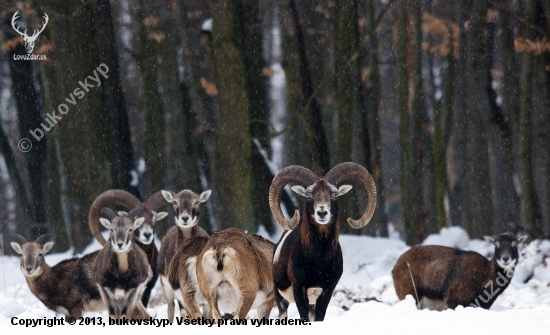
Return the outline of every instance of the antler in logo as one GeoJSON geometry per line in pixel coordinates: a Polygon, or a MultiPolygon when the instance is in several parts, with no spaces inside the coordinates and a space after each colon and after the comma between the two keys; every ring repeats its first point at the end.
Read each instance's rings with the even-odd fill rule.
{"type": "Polygon", "coordinates": [[[17,33],[19,33],[25,42],[25,47],[28,54],[32,53],[34,46],[36,40],[42,31],[43,31],[47,24],[49,19],[47,15],[48,14],[44,14],[45,22],[44,21],[42,27],[39,31],[35,29],[33,35],[29,37],[26,33],[26,29],[24,33],[20,31],[18,26],[16,26],[16,21],[18,17],[18,11],[16,11],[13,17],[11,22],[14,29],[17,33]]]}

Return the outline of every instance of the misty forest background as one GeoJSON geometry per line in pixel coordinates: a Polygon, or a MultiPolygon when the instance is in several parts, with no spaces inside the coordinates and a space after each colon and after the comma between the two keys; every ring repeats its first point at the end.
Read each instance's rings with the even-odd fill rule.
{"type": "MultiPolygon", "coordinates": [[[[96,196],[111,188],[125,189],[144,200],[158,190],[214,190],[210,199],[201,209],[201,225],[211,232],[233,226],[255,232],[261,228],[273,234],[276,230],[268,204],[268,191],[274,172],[288,165],[301,164],[322,176],[339,162],[354,161],[366,167],[373,174],[379,194],[374,220],[357,232],[345,225],[345,216],[360,216],[364,194],[357,183],[351,193],[338,199],[343,233],[385,236],[395,228],[410,246],[446,226],[463,226],[473,238],[501,232],[526,232],[533,238],[550,237],[550,0],[158,0],[4,1],[0,5],[0,118],[0,228],[5,246],[15,232],[32,238],[46,232],[56,235],[56,249],[81,251],[92,239],[87,220],[88,209],[96,196]],[[37,128],[101,62],[109,66],[109,78],[86,94],[40,142],[33,139],[28,132],[37,128]],[[13,54],[26,54],[22,38],[10,26],[16,9],[20,14],[19,25],[24,29],[40,29],[45,12],[50,18],[35,47],[34,54],[47,54],[47,61],[15,61],[13,54]],[[28,136],[34,147],[26,154],[17,149],[18,140],[28,136]]],[[[304,203],[288,192],[282,200],[289,213],[304,203]]],[[[171,216],[156,227],[160,238],[173,223],[171,216]]]]}

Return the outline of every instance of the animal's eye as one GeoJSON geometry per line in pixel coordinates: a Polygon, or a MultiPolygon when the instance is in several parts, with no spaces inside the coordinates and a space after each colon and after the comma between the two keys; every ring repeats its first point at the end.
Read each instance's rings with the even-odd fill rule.
{"type": "Polygon", "coordinates": [[[37,256],[42,257],[43,255],[43,253],[39,253],[39,255],[37,256]]]}
{"type": "Polygon", "coordinates": [[[130,229],[129,231],[130,233],[133,232],[133,229],[130,229]]]}

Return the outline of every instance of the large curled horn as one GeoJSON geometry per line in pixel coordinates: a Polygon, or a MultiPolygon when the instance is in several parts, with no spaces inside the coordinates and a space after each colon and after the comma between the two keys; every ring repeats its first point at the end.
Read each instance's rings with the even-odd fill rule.
{"type": "Polygon", "coordinates": [[[294,166],[289,166],[281,170],[274,178],[271,184],[269,192],[269,204],[273,215],[278,224],[282,226],[284,229],[289,230],[294,229],[298,224],[300,220],[300,214],[298,210],[296,210],[293,217],[289,220],[285,218],[280,208],[281,196],[281,192],[286,185],[291,182],[296,182],[300,183],[304,186],[307,187],[316,182],[320,178],[310,170],[301,166],[293,165],[294,166]]]}
{"type": "Polygon", "coordinates": [[[148,213],[155,211],[159,208],[161,207],[169,204],[169,202],[167,202],[162,194],[162,191],[159,191],[150,196],[144,204],[145,207],[148,213]]]}
{"type": "Polygon", "coordinates": [[[362,216],[357,220],[350,218],[347,219],[348,224],[355,229],[363,228],[371,219],[376,208],[377,196],[376,186],[372,177],[368,171],[362,166],[356,163],[351,162],[339,163],[326,174],[325,179],[332,185],[336,186],[341,182],[345,180],[352,179],[359,181],[365,190],[366,199],[365,210],[362,216]]]}
{"type": "Polygon", "coordinates": [[[145,209],[143,208],[136,208],[132,210],[126,216],[133,220],[134,220],[139,217],[144,215],[145,209]]]}
{"type": "Polygon", "coordinates": [[[124,207],[129,210],[142,207],[144,205],[135,196],[123,190],[109,190],[98,196],[90,207],[88,219],[90,228],[93,235],[99,243],[103,246],[107,244],[107,242],[101,234],[99,219],[101,211],[104,207],[110,207],[114,205],[119,205],[124,207]]]}

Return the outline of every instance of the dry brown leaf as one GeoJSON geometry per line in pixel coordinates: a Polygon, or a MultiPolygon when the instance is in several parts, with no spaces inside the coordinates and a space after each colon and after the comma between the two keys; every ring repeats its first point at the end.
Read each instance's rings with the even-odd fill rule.
{"type": "Polygon", "coordinates": [[[274,75],[275,74],[279,72],[272,69],[269,67],[264,67],[262,70],[262,76],[266,76],[265,77],[274,75]]]}
{"type": "Polygon", "coordinates": [[[153,40],[154,40],[158,43],[161,43],[165,38],[165,34],[162,32],[156,33],[152,32],[148,34],[148,39],[153,40]]]}
{"type": "Polygon", "coordinates": [[[203,88],[205,92],[208,96],[212,96],[214,97],[218,95],[218,91],[215,85],[207,80],[206,78],[202,77],[200,80],[201,87],[203,88]]]}
{"type": "Polygon", "coordinates": [[[542,53],[546,52],[550,52],[550,42],[546,42],[546,38],[538,39],[534,41],[519,37],[514,40],[514,47],[516,51],[521,52],[527,52],[532,53],[536,56],[542,53]]]}
{"type": "Polygon", "coordinates": [[[8,52],[14,49],[19,45],[24,45],[24,42],[22,38],[21,37],[17,37],[17,38],[9,40],[3,43],[2,48],[2,50],[8,52]]]}
{"type": "Polygon", "coordinates": [[[153,15],[150,15],[143,19],[143,24],[148,27],[155,27],[157,26],[159,22],[159,18],[158,17],[153,15]]]}

